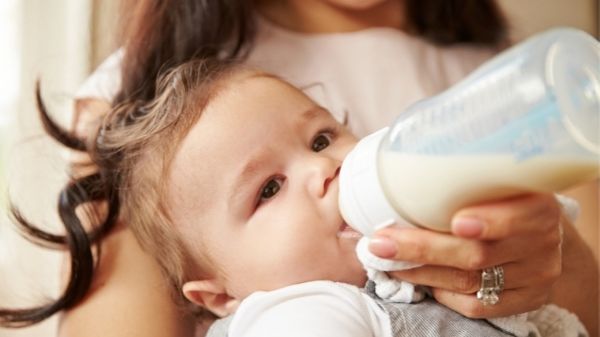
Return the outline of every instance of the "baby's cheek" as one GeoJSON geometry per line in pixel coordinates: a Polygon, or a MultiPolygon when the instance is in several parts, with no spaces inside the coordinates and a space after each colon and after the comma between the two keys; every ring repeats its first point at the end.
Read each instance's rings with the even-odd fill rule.
{"type": "Polygon", "coordinates": [[[237,273],[245,276],[241,278],[237,278],[241,280],[240,288],[243,288],[245,292],[251,292],[259,290],[272,290],[305,281],[308,268],[307,263],[309,260],[302,254],[297,254],[297,250],[292,247],[288,247],[282,242],[257,244],[254,251],[239,255],[241,264],[237,268],[237,273]]]}
{"type": "Polygon", "coordinates": [[[277,266],[273,271],[273,275],[277,275],[277,281],[279,286],[285,286],[299,283],[327,278],[327,273],[333,266],[325,261],[332,261],[323,254],[324,252],[314,245],[302,245],[297,242],[291,244],[279,255],[279,259],[275,259],[272,264],[277,266]]]}

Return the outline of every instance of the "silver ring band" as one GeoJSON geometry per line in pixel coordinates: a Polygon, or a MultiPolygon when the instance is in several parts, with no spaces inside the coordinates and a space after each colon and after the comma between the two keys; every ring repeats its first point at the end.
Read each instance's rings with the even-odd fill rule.
{"type": "Polygon", "coordinates": [[[503,267],[499,266],[494,266],[494,270],[496,277],[496,285],[498,293],[502,292],[504,289],[504,272],[503,267]]]}

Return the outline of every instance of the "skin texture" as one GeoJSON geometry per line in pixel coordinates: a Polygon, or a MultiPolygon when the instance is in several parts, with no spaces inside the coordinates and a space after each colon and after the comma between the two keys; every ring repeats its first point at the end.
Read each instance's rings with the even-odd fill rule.
{"type": "Polygon", "coordinates": [[[107,336],[126,337],[193,336],[196,329],[196,322],[174,305],[166,282],[161,273],[159,266],[153,258],[142,250],[130,230],[120,226],[107,237],[103,244],[101,260],[90,291],[81,303],[62,315],[57,336],[66,336],[103,337],[107,336]]]}
{"type": "Polygon", "coordinates": [[[210,276],[199,282],[189,282],[183,289],[189,298],[219,314],[231,312],[216,306],[225,305],[235,309],[236,303],[255,291],[277,289],[285,286],[313,280],[331,280],[362,286],[367,278],[355,254],[356,237],[346,238],[337,234],[346,227],[338,208],[338,173],[343,159],[356,142],[355,138],[326,111],[292,86],[272,77],[247,75],[231,80],[210,102],[197,123],[183,141],[174,159],[169,182],[170,215],[185,244],[198,261],[207,256],[209,266],[213,266],[210,276]],[[230,298],[230,302],[214,302],[215,295],[230,298]]]}

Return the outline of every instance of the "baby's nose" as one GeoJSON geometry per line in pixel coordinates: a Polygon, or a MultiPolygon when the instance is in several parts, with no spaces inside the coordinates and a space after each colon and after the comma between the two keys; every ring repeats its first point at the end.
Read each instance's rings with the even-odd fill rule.
{"type": "Polygon", "coordinates": [[[327,158],[320,158],[322,159],[314,161],[311,165],[310,174],[310,188],[313,194],[319,197],[324,197],[327,193],[329,189],[331,183],[338,177],[341,167],[341,163],[337,161],[327,158]]]}

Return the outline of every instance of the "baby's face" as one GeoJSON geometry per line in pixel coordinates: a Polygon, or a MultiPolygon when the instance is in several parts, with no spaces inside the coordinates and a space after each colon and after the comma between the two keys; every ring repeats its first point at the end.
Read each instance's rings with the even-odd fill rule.
{"type": "Polygon", "coordinates": [[[343,282],[363,286],[365,274],[355,255],[356,236],[339,234],[346,229],[338,208],[338,172],[343,159],[355,144],[357,140],[325,110],[317,105],[300,91],[277,79],[256,74],[234,77],[211,101],[196,124],[181,144],[172,164],[169,188],[172,218],[190,251],[208,251],[208,258],[216,267],[213,277],[220,278],[231,296],[242,299],[254,291],[274,289],[301,282],[323,279],[343,282]]]}

